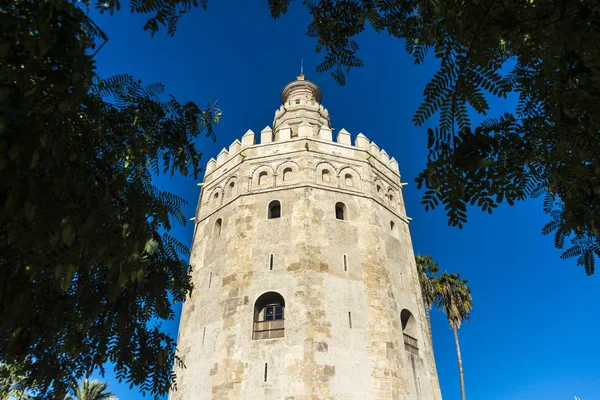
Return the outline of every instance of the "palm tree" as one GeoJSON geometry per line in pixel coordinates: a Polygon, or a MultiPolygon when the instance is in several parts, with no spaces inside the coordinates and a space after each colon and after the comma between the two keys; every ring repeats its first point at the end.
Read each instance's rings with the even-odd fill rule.
{"type": "Polygon", "coordinates": [[[427,323],[429,331],[429,338],[432,342],[431,323],[431,310],[433,306],[437,301],[439,297],[436,288],[436,279],[432,276],[440,271],[438,264],[434,261],[430,255],[424,256],[416,255],[415,258],[419,281],[427,319],[427,323]]]}
{"type": "Polygon", "coordinates": [[[67,396],[64,400],[118,400],[114,394],[108,390],[108,384],[99,380],[89,379],[83,379],[81,382],[73,384],[71,388],[72,396],[67,396]]]}
{"type": "Polygon", "coordinates": [[[453,330],[458,362],[459,374],[462,400],[466,400],[463,369],[461,354],[458,336],[458,331],[463,321],[469,321],[469,314],[472,309],[472,302],[471,291],[467,285],[468,281],[461,279],[459,274],[449,274],[445,272],[437,278],[436,286],[439,296],[438,308],[442,308],[446,315],[451,328],[453,330]]]}

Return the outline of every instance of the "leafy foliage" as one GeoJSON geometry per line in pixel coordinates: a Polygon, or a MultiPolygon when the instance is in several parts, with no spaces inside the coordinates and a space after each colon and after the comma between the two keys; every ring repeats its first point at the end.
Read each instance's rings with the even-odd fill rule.
{"type": "Polygon", "coordinates": [[[434,275],[439,272],[439,266],[432,258],[432,256],[428,255],[424,256],[416,255],[415,258],[416,264],[421,290],[423,300],[426,311],[430,311],[433,306],[437,302],[439,297],[434,284],[434,275]]]}
{"type": "MultiPolygon", "coordinates": [[[[413,121],[419,127],[435,115],[439,115],[439,125],[434,129],[428,129],[429,156],[426,168],[416,178],[418,188],[424,188],[423,204],[428,211],[442,205],[447,213],[449,225],[461,227],[467,222],[467,206],[474,206],[489,214],[502,202],[512,205],[517,201],[544,195],[551,199],[543,209],[552,219],[544,228],[544,234],[554,233],[556,247],[563,250],[565,240],[569,238],[571,246],[563,252],[562,258],[577,257],[577,261],[590,276],[595,270],[595,260],[600,254],[600,52],[597,45],[600,35],[600,2],[589,0],[573,2],[545,0],[510,2],[503,0],[452,2],[421,0],[302,0],[313,17],[306,34],[317,39],[316,53],[325,52],[323,60],[315,69],[319,72],[330,71],[334,79],[343,85],[351,69],[363,66],[356,37],[369,26],[376,32],[384,32],[405,42],[405,48],[417,64],[423,63],[429,51],[441,62],[439,69],[424,89],[424,100],[415,113],[413,121]],[[520,95],[516,112],[489,119],[473,128],[469,116],[469,109],[484,115],[490,109],[486,96],[506,97],[511,91],[520,95]]],[[[199,3],[188,0],[133,0],[134,10],[152,15],[145,28],[156,32],[162,23],[172,34],[180,17],[199,3]]],[[[271,15],[276,19],[286,12],[294,0],[267,0],[271,15]]],[[[105,9],[111,12],[118,8],[118,0],[105,2],[105,9]]],[[[208,5],[205,0],[199,4],[204,8],[208,5]]]]}
{"type": "Polygon", "coordinates": [[[450,325],[452,329],[459,329],[463,321],[468,321],[470,317],[470,313],[472,309],[472,302],[471,291],[468,287],[468,281],[461,279],[459,274],[452,274],[445,272],[436,279],[436,290],[440,299],[437,304],[439,309],[443,310],[447,317],[450,325]]]}
{"type": "Polygon", "coordinates": [[[27,378],[27,372],[19,369],[18,366],[12,365],[0,364],[0,399],[29,400],[36,400],[40,398],[37,395],[38,390],[36,384],[27,378]]]}
{"type": "MultiPolygon", "coordinates": [[[[189,264],[182,258],[188,250],[167,233],[174,223],[184,223],[181,198],[152,186],[153,173],[196,175],[201,172],[201,155],[194,142],[202,134],[214,139],[212,125],[220,115],[214,104],[202,109],[193,103],[182,103],[165,94],[162,84],[145,85],[126,74],[102,80],[95,72],[93,54],[107,38],[87,16],[79,1],[50,1],[24,0],[1,4],[0,21],[4,34],[0,49],[0,227],[0,363],[20,371],[25,387],[37,386],[43,398],[62,398],[75,381],[111,361],[118,377],[155,396],[167,391],[171,382],[171,368],[176,357],[174,340],[160,327],[160,320],[173,319],[172,301],[182,302],[192,289],[189,264]]],[[[167,3],[155,0],[156,13],[167,3]]]]}
{"type": "MultiPolygon", "coordinates": [[[[177,24],[181,17],[192,9],[199,6],[206,10],[208,0],[130,0],[130,8],[131,12],[140,14],[149,15],[149,18],[144,25],[142,29],[151,31],[152,35],[156,33],[161,25],[166,26],[169,35],[174,35],[177,27],[177,24]]],[[[106,0],[104,1],[96,1],[95,6],[101,12],[107,12],[112,15],[115,11],[119,11],[121,7],[121,0],[106,0]]],[[[88,0],[85,2],[88,4],[92,1],[88,0]]]]}

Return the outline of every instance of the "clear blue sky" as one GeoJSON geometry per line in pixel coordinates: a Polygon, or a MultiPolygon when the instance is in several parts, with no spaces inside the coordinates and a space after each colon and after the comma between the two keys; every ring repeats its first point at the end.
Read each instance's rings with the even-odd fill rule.
{"type": "MultiPolygon", "coordinates": [[[[282,87],[299,72],[300,59],[304,57],[305,73],[324,90],[323,104],[330,110],[333,125],[337,130],[344,128],[354,136],[361,131],[398,160],[403,180],[410,183],[404,190],[407,213],[412,217],[411,230],[416,253],[433,255],[444,270],[459,273],[470,282],[474,300],[472,319],[459,332],[463,356],[467,395],[470,400],[572,400],[574,393],[583,400],[600,400],[600,346],[597,339],[600,321],[596,306],[600,285],[600,276],[588,277],[573,260],[561,261],[550,237],[543,237],[540,232],[546,220],[538,200],[500,207],[492,216],[474,209],[470,211],[468,224],[463,230],[448,227],[443,210],[425,213],[413,179],[424,166],[427,152],[425,129],[413,127],[411,117],[422,98],[422,89],[437,67],[432,58],[424,66],[415,66],[404,50],[404,44],[387,36],[366,32],[360,36],[361,54],[366,66],[350,73],[346,87],[341,87],[327,74],[317,74],[314,69],[321,59],[314,51],[315,40],[304,36],[310,17],[299,3],[291,8],[290,13],[276,20],[270,18],[266,1],[210,1],[207,11],[195,10],[182,19],[175,38],[167,36],[164,29],[153,38],[142,29],[143,18],[130,14],[127,8],[112,17],[106,15],[94,17],[111,39],[96,57],[102,77],[127,72],[147,83],[160,81],[181,101],[194,101],[201,105],[218,99],[224,116],[217,127],[217,144],[199,140],[206,161],[249,129],[259,132],[267,125],[271,125],[282,87]]],[[[433,312],[432,323],[436,360],[444,400],[460,399],[455,350],[451,331],[442,313],[433,312]]],[[[188,199],[187,214],[192,217],[199,193],[194,180],[160,177],[158,184],[188,199]]],[[[104,377],[121,400],[142,398],[138,391],[118,382],[110,372],[104,377]]],[[[174,231],[183,243],[191,243],[193,226],[189,224],[174,231]]],[[[498,115],[515,103],[492,99],[491,115],[498,115]]],[[[179,306],[177,319],[164,325],[176,336],[179,316],[179,306]]]]}

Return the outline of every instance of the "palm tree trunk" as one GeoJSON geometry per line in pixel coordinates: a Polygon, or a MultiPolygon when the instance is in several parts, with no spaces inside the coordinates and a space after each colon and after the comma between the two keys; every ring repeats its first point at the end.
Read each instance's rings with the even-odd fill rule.
{"type": "Polygon", "coordinates": [[[458,363],[459,373],[461,392],[461,398],[462,400],[466,400],[466,395],[465,391],[464,378],[463,370],[462,361],[458,336],[458,329],[454,328],[453,328],[455,344],[456,348],[458,363]]]}

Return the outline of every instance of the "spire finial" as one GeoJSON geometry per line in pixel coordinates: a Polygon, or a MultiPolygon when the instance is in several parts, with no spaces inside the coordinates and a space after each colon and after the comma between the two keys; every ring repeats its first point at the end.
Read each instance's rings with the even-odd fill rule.
{"type": "Polygon", "coordinates": [[[301,67],[300,76],[299,74],[296,78],[297,81],[302,81],[306,80],[305,76],[303,72],[303,58],[301,58],[301,67]]]}

